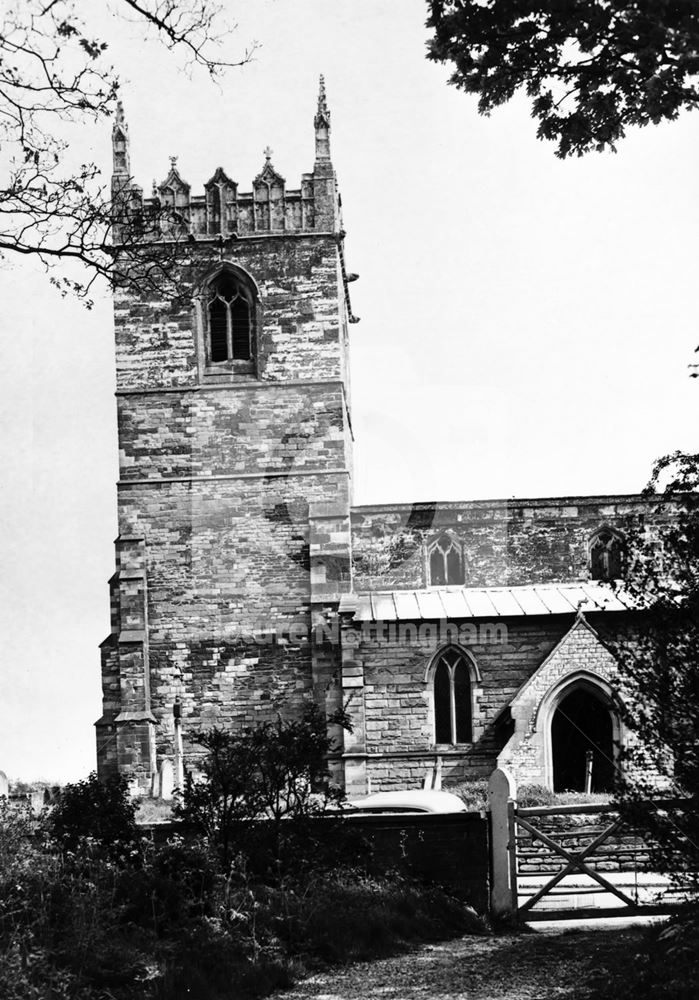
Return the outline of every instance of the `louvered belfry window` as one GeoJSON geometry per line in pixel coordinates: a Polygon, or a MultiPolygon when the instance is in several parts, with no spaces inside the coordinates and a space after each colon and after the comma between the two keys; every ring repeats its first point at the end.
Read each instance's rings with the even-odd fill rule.
{"type": "Polygon", "coordinates": [[[464,654],[457,649],[446,649],[439,657],[434,668],[433,681],[433,691],[435,742],[439,744],[459,744],[472,742],[472,708],[471,677],[468,663],[464,654]]]}
{"type": "Polygon", "coordinates": [[[464,583],[464,576],[462,558],[460,547],[449,535],[443,535],[431,546],[429,564],[431,586],[458,585],[464,583]]]}
{"type": "Polygon", "coordinates": [[[252,327],[253,305],[252,297],[245,285],[230,273],[224,272],[209,285],[208,300],[209,359],[212,364],[229,361],[250,361],[252,354],[252,327]]]}

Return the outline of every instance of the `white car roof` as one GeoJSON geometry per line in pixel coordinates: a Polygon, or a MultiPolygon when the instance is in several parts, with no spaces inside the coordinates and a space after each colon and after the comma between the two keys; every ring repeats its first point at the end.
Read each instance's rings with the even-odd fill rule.
{"type": "Polygon", "coordinates": [[[384,811],[409,812],[446,813],[463,812],[467,811],[466,805],[457,795],[445,791],[412,789],[408,790],[391,791],[376,793],[361,799],[348,801],[345,805],[351,810],[373,811],[380,812],[384,811]]]}

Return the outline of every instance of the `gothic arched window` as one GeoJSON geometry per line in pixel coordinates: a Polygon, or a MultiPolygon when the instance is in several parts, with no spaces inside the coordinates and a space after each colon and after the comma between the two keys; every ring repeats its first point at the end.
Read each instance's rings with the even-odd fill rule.
{"type": "Polygon", "coordinates": [[[470,665],[465,654],[454,647],[443,651],[435,662],[432,679],[434,716],[434,736],[436,744],[456,744],[472,742],[472,693],[470,665]]]}
{"type": "Polygon", "coordinates": [[[590,567],[590,575],[593,580],[608,581],[622,578],[623,572],[624,545],[622,537],[610,528],[602,527],[591,538],[589,547],[590,567]]]}
{"type": "Polygon", "coordinates": [[[448,534],[444,534],[429,546],[429,582],[431,586],[450,585],[464,584],[464,574],[461,548],[455,540],[448,534]]]}
{"type": "Polygon", "coordinates": [[[255,299],[251,285],[231,270],[226,269],[220,272],[206,287],[205,301],[207,336],[206,350],[208,363],[214,365],[226,362],[237,362],[250,363],[253,357],[254,339],[255,299]]]}

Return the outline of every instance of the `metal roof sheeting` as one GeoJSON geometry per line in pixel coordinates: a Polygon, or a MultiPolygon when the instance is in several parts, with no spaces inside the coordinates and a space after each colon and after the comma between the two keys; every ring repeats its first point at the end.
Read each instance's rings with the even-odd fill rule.
{"type": "Polygon", "coordinates": [[[526,586],[471,588],[438,588],[370,592],[342,595],[339,608],[340,612],[350,613],[354,611],[354,619],[358,621],[434,620],[439,619],[493,618],[559,614],[573,614],[580,610],[587,612],[636,610],[639,604],[622,590],[603,583],[590,582],[579,584],[553,584],[526,586]]]}

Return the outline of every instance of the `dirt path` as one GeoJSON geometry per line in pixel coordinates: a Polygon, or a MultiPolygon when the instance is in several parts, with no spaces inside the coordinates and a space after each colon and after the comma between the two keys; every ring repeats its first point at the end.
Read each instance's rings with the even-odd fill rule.
{"type": "Polygon", "coordinates": [[[356,964],[311,977],[290,991],[277,995],[277,1000],[371,1000],[374,996],[386,1000],[555,1000],[584,1000],[593,982],[605,979],[605,968],[612,968],[627,960],[640,936],[640,928],[624,930],[530,933],[492,937],[467,937],[454,941],[425,946],[413,952],[390,958],[356,964]]]}

